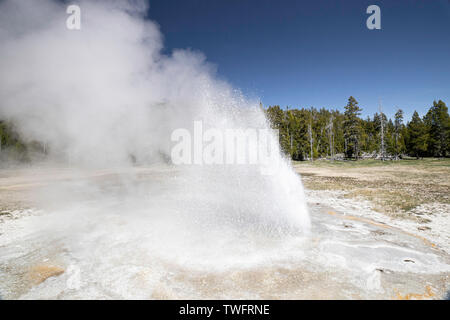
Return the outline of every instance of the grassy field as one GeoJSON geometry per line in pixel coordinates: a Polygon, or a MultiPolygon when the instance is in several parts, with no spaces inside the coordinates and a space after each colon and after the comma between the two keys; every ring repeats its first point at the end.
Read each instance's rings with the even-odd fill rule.
{"type": "Polygon", "coordinates": [[[447,210],[450,200],[450,159],[426,159],[420,160],[410,159],[412,160],[389,161],[371,160],[349,161],[331,161],[321,160],[313,162],[293,162],[295,170],[302,175],[303,182],[306,188],[312,190],[335,190],[345,192],[345,197],[368,200],[372,203],[372,208],[376,211],[382,212],[392,216],[412,217],[415,212],[414,218],[420,217],[425,220],[428,212],[420,212],[426,204],[442,210],[447,210]]]}

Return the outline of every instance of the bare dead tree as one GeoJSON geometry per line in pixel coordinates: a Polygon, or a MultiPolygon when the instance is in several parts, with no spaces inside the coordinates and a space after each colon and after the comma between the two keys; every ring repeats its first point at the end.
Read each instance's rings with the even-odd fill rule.
{"type": "Polygon", "coordinates": [[[289,108],[287,105],[286,110],[286,114],[285,119],[287,126],[287,133],[290,140],[290,147],[289,152],[290,156],[292,156],[293,142],[293,134],[291,132],[290,127],[289,108]]]}
{"type": "Polygon", "coordinates": [[[327,127],[329,134],[329,140],[330,156],[333,161],[334,161],[334,139],[333,122],[334,118],[331,116],[328,123],[327,127]]]}
{"type": "Polygon", "coordinates": [[[384,161],[385,159],[385,154],[384,137],[384,119],[382,111],[381,99],[380,101],[379,106],[380,117],[381,129],[381,151],[380,149],[381,155],[381,160],[384,161]]]}
{"type": "Polygon", "coordinates": [[[312,119],[309,125],[308,124],[308,129],[310,144],[310,160],[313,161],[313,145],[312,128],[312,119]]]}

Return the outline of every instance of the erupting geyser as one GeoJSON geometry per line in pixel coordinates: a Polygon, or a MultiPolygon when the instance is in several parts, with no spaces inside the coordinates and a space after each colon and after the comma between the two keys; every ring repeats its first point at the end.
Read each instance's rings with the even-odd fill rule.
{"type": "Polygon", "coordinates": [[[192,128],[194,121],[201,121],[205,127],[219,130],[236,129],[268,129],[269,125],[257,102],[249,101],[226,83],[215,78],[213,66],[206,62],[203,55],[189,50],[176,50],[170,56],[162,53],[162,37],[157,25],[145,17],[147,9],[144,1],[79,1],[82,14],[82,30],[67,30],[65,23],[67,17],[64,5],[58,1],[7,0],[0,4],[0,117],[15,122],[24,139],[41,141],[49,148],[51,163],[67,163],[78,170],[100,170],[117,173],[114,183],[94,181],[63,182],[54,187],[49,187],[39,198],[52,214],[42,219],[38,228],[44,236],[62,241],[79,267],[88,269],[93,280],[104,275],[103,269],[119,268],[119,261],[134,261],[138,257],[143,265],[147,255],[166,261],[223,266],[245,260],[258,261],[266,254],[280,254],[276,245],[260,248],[254,234],[277,237],[288,234],[303,235],[309,231],[309,217],[301,181],[277,149],[276,161],[268,164],[271,174],[261,174],[261,168],[255,165],[173,166],[169,173],[159,176],[157,171],[168,167],[162,164],[172,152],[171,132],[179,128],[192,128]],[[141,183],[139,170],[152,163],[156,172],[147,183],[141,183]]]}

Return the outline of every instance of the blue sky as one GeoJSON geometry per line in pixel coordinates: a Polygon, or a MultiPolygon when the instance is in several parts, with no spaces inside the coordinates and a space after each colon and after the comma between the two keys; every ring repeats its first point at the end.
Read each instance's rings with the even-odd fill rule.
{"type": "Polygon", "coordinates": [[[314,1],[280,0],[150,0],[149,17],[160,25],[165,38],[166,52],[170,52],[175,48],[189,48],[203,52],[209,61],[217,66],[218,75],[252,98],[260,98],[264,105],[275,105],[295,107],[321,107],[342,109],[350,95],[354,95],[364,110],[363,116],[370,115],[377,111],[380,98],[385,112],[389,117],[394,114],[397,107],[402,108],[409,119],[415,109],[424,114],[435,99],[442,99],[450,106],[450,0],[400,0],[382,1],[320,0],[314,1]],[[381,30],[368,30],[366,26],[366,8],[374,3],[381,8],[381,30]]]}

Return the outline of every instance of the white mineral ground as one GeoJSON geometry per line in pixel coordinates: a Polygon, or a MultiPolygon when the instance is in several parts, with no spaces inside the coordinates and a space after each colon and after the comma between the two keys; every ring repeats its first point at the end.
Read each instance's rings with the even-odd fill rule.
{"type": "Polygon", "coordinates": [[[3,299],[288,299],[437,299],[445,297],[449,288],[450,263],[448,235],[422,237],[405,223],[395,222],[372,211],[365,204],[341,198],[337,192],[307,191],[312,224],[310,236],[259,224],[257,217],[246,217],[245,213],[236,215],[233,203],[218,204],[216,194],[221,189],[200,191],[193,186],[183,186],[184,179],[192,183],[192,177],[187,178],[176,167],[155,166],[146,168],[100,171],[85,171],[63,168],[34,168],[0,171],[0,202],[3,208],[0,215],[0,294],[3,299]]]}

